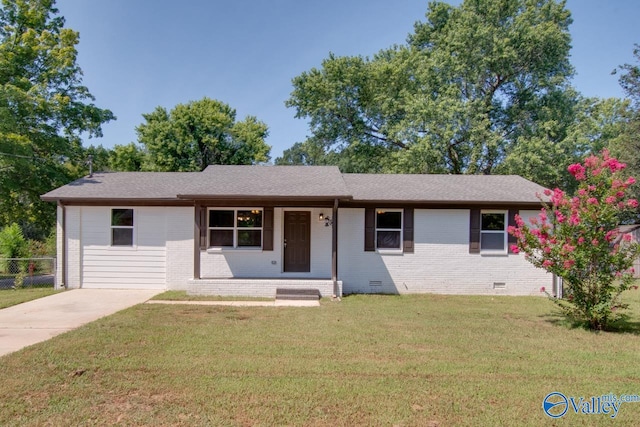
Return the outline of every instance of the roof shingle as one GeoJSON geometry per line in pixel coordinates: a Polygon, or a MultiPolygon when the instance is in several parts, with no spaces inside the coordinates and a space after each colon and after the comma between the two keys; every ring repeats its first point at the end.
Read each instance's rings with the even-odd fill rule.
{"type": "Polygon", "coordinates": [[[494,175],[418,175],[396,174],[341,174],[338,168],[333,166],[228,166],[214,165],[201,172],[137,172],[97,173],[90,177],[85,177],[43,195],[41,199],[50,201],[65,200],[170,200],[208,198],[259,198],[300,199],[306,198],[321,199],[351,199],[355,201],[386,202],[472,203],[476,202],[509,203],[539,203],[537,195],[543,193],[543,187],[518,176],[494,175]]]}

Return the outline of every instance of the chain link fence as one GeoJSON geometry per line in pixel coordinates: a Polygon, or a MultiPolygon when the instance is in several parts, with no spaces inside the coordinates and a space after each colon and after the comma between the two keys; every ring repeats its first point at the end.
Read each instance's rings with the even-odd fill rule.
{"type": "Polygon", "coordinates": [[[40,258],[0,258],[0,289],[31,288],[53,287],[56,281],[56,262],[55,258],[42,257],[40,258]]]}

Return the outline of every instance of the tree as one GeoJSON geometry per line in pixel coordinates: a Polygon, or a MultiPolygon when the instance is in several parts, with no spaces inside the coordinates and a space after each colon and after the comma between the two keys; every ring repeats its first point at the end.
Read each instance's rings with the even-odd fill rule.
{"type": "Polygon", "coordinates": [[[605,329],[623,316],[623,310],[628,307],[620,301],[620,295],[634,282],[632,265],[640,252],[640,244],[631,242],[630,234],[620,234],[620,218],[626,211],[638,208],[638,201],[628,197],[628,188],[636,182],[632,177],[624,179],[621,172],[626,166],[614,158],[605,149],[601,157],[589,156],[583,162],[570,165],[568,170],[578,183],[578,191],[574,197],[559,189],[545,191],[545,206],[537,217],[532,217],[528,225],[521,217],[516,216],[517,226],[510,226],[508,232],[517,238],[517,245],[511,248],[514,252],[524,252],[527,260],[537,267],[543,268],[563,279],[568,290],[566,299],[552,298],[568,317],[576,321],[585,323],[592,329],[605,329]]]}
{"type": "Polygon", "coordinates": [[[0,269],[1,269],[10,274],[14,274],[18,273],[21,267],[19,262],[13,258],[23,258],[28,256],[28,244],[23,235],[21,228],[16,222],[1,229],[0,230],[0,258],[4,258],[0,264],[0,269]]]}
{"type": "Polygon", "coordinates": [[[74,178],[75,169],[65,166],[65,159],[72,159],[81,146],[80,135],[101,136],[101,125],[115,118],[109,110],[100,109],[92,103],[94,99],[87,88],[82,85],[82,72],[76,62],[77,54],[78,33],[64,27],[64,18],[57,15],[53,0],[2,0],[0,17],[0,225],[18,222],[34,236],[50,231],[54,218],[54,207],[39,200],[39,195],[74,178]]]}
{"type": "MultiPolygon", "coordinates": [[[[623,124],[623,129],[619,137],[615,139],[610,143],[611,151],[628,165],[627,170],[628,175],[640,176],[640,45],[635,45],[633,53],[636,60],[636,64],[626,64],[618,68],[622,73],[619,81],[627,96],[630,106],[628,117],[623,124]]],[[[636,198],[640,198],[640,189],[637,185],[633,187],[633,193],[636,198]]],[[[630,220],[638,221],[639,214],[637,209],[633,214],[630,220]]]]}
{"type": "MultiPolygon", "coordinates": [[[[550,153],[541,159],[555,158],[553,164],[574,159],[570,147],[561,146],[567,136],[567,127],[576,120],[574,108],[580,97],[568,86],[573,70],[569,62],[571,17],[563,2],[552,0],[466,0],[458,8],[442,2],[431,2],[424,22],[417,22],[406,44],[381,51],[372,58],[331,56],[322,62],[322,67],[305,72],[293,79],[294,89],[286,105],[296,109],[296,117],[309,119],[314,140],[323,142],[325,152],[341,152],[355,144],[384,148],[386,155],[376,157],[372,167],[390,172],[432,173],[491,173],[514,170],[513,161],[500,170],[506,159],[545,150],[550,153]],[[557,160],[558,153],[566,157],[557,160]]],[[[549,186],[558,177],[552,174],[540,182],[549,186]]]]}
{"type": "Polygon", "coordinates": [[[264,141],[268,133],[266,124],[249,115],[242,121],[235,121],[236,111],[226,104],[206,97],[201,100],[178,105],[168,112],[164,107],[158,107],[151,113],[143,115],[145,122],[136,128],[138,140],[145,147],[145,156],[142,169],[154,171],[199,171],[212,164],[252,164],[268,161],[270,148],[264,141]]]}
{"type": "Polygon", "coordinates": [[[140,171],[144,160],[144,153],[140,147],[133,143],[125,145],[115,145],[110,154],[109,163],[110,169],[114,171],[140,171]]]}

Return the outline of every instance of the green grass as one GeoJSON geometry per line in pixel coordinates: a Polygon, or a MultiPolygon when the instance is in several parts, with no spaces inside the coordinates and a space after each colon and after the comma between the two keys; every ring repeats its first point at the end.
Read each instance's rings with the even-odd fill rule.
{"type": "Polygon", "coordinates": [[[140,305],[0,359],[0,425],[152,425],[156,426],[261,425],[349,426],[358,425],[437,426],[537,426],[542,425],[633,426],[640,420],[640,403],[624,403],[615,421],[604,415],[576,415],[572,411],[556,422],[544,415],[541,407],[544,396],[555,390],[574,397],[608,394],[640,394],[640,315],[640,291],[630,291],[626,297],[635,309],[631,320],[620,333],[596,333],[564,325],[551,301],[537,297],[402,296],[348,296],[340,302],[323,301],[320,308],[246,308],[240,307],[140,305]]]}
{"type": "Polygon", "coordinates": [[[32,300],[44,297],[59,292],[50,287],[48,288],[34,288],[12,289],[6,289],[0,290],[0,309],[15,305],[32,300]]]}
{"type": "Polygon", "coordinates": [[[173,290],[171,291],[167,291],[157,295],[152,298],[154,300],[179,301],[274,301],[274,298],[250,297],[217,296],[205,296],[187,295],[186,291],[177,291],[173,290]]]}

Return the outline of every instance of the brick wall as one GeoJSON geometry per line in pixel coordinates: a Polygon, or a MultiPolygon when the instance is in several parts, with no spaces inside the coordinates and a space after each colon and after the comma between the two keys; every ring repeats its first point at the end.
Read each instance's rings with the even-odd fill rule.
{"type": "MultiPolygon", "coordinates": [[[[414,226],[415,240],[415,254],[385,254],[364,251],[364,209],[340,209],[339,251],[339,278],[344,284],[343,293],[419,293],[428,292],[450,294],[485,294],[540,295],[540,286],[551,287],[551,276],[524,260],[524,256],[511,254],[489,256],[478,254],[469,254],[468,248],[469,230],[469,209],[416,209],[414,226]],[[504,289],[497,289],[495,283],[504,283],[504,289]]],[[[527,217],[534,212],[522,212],[523,216],[527,217]]]]}

